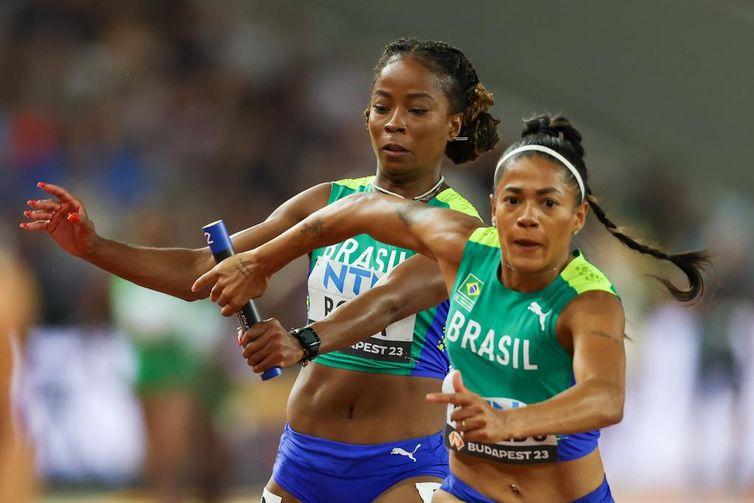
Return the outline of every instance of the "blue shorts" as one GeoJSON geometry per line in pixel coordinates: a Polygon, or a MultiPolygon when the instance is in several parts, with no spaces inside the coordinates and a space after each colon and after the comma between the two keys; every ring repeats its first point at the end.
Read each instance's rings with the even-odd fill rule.
{"type": "Polygon", "coordinates": [[[287,424],[282,435],[273,471],[273,478],[281,487],[304,503],[371,502],[386,490],[402,480],[419,476],[432,476],[444,479],[448,474],[448,456],[441,433],[428,436],[395,442],[379,444],[351,444],[332,441],[295,432],[287,424]]]}
{"type": "MultiPolygon", "coordinates": [[[[493,500],[483,495],[461,480],[451,473],[443,482],[440,489],[454,496],[467,503],[495,503],[493,500]]],[[[571,503],[614,503],[606,477],[600,486],[589,494],[579,498],[571,503]]]]}

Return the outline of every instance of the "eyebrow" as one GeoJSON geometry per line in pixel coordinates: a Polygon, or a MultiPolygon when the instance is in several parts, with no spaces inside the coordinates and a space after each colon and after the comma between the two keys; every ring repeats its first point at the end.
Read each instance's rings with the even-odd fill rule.
{"type": "MultiPolygon", "coordinates": [[[[555,193],[562,194],[562,191],[554,187],[545,187],[547,188],[540,189],[535,192],[536,195],[543,195],[551,193],[555,193]]],[[[506,186],[503,191],[519,194],[523,192],[523,188],[512,186],[506,186]]]]}
{"type": "MultiPolygon", "coordinates": [[[[422,92],[417,92],[411,93],[406,94],[406,98],[410,99],[414,99],[427,98],[433,101],[435,101],[433,97],[430,94],[422,92]]],[[[386,91],[380,89],[376,89],[373,94],[389,98],[393,96],[386,91]]]]}

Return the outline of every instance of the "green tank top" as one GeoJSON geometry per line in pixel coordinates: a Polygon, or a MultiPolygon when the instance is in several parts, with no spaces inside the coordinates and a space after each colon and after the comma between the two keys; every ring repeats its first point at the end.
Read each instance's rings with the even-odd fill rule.
{"type": "MultiPolygon", "coordinates": [[[[355,371],[395,375],[432,377],[442,379],[447,373],[449,362],[443,343],[443,333],[449,305],[447,301],[437,306],[420,312],[392,324],[381,332],[342,350],[321,355],[314,360],[318,364],[355,371]]],[[[416,253],[410,250],[382,243],[363,233],[338,244],[313,250],[310,260],[307,307],[309,322],[320,321],[339,306],[373,287],[379,278],[416,253]]],[[[374,175],[365,178],[339,180],[332,183],[329,204],[355,193],[371,192],[374,175]]],[[[453,189],[447,188],[426,203],[431,206],[452,209],[479,218],[476,209],[453,189]]]]}
{"type": "MultiPolygon", "coordinates": [[[[586,260],[580,252],[574,252],[574,257],[556,279],[542,290],[524,293],[508,289],[498,280],[501,259],[499,239],[496,228],[479,228],[469,237],[450,298],[451,302],[445,338],[453,368],[461,372],[466,386],[486,399],[494,408],[507,409],[544,401],[574,385],[572,357],[557,341],[555,329],[559,315],[575,297],[587,291],[601,290],[615,294],[615,290],[604,274],[586,260]]],[[[533,463],[563,461],[580,457],[590,452],[596,447],[599,431],[568,435],[518,439],[492,444],[465,442],[451,425],[449,408],[445,437],[449,448],[471,455],[509,463],[533,463]]],[[[447,378],[444,389],[452,393],[452,385],[447,378]]]]}

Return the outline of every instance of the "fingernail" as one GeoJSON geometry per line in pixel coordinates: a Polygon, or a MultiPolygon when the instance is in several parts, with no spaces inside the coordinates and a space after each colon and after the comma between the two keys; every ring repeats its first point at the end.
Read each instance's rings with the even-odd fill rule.
{"type": "Polygon", "coordinates": [[[25,211],[23,212],[24,216],[28,216],[32,213],[31,212],[27,210],[28,211],[25,211]]]}
{"type": "Polygon", "coordinates": [[[68,213],[67,217],[66,218],[69,222],[74,223],[78,223],[80,220],[80,216],[76,213],[68,213]]]}
{"type": "Polygon", "coordinates": [[[35,201],[31,200],[28,200],[27,203],[27,205],[32,206],[35,204],[35,201]]]}
{"type": "Polygon", "coordinates": [[[38,182],[37,185],[38,187],[42,188],[46,186],[46,184],[42,182],[38,182]]]}
{"type": "Polygon", "coordinates": [[[28,224],[24,223],[20,223],[19,226],[21,228],[26,228],[26,225],[28,224]]]}

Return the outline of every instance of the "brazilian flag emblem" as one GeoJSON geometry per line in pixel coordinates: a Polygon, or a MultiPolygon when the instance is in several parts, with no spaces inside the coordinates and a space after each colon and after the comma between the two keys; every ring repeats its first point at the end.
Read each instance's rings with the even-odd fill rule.
{"type": "Polygon", "coordinates": [[[470,297],[478,297],[479,294],[481,289],[479,282],[473,281],[466,284],[466,294],[470,297]]]}
{"type": "Polygon", "coordinates": [[[460,285],[455,293],[454,300],[468,311],[471,311],[482,290],[484,283],[478,278],[472,274],[469,274],[460,285]]]}

